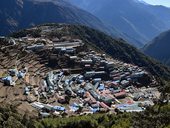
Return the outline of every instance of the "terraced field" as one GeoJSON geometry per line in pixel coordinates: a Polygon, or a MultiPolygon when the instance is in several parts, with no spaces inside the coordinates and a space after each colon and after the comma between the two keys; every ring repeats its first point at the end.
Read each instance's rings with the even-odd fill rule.
{"type": "MultiPolygon", "coordinates": [[[[15,69],[20,70],[24,67],[28,67],[28,71],[23,79],[20,79],[14,78],[17,86],[13,87],[9,86],[5,86],[0,81],[0,102],[11,103],[22,103],[23,101],[27,101],[28,98],[31,98],[22,94],[24,94],[24,88],[27,86],[39,87],[40,84],[41,86],[41,81],[46,75],[49,71],[68,67],[67,62],[67,58],[62,56],[57,56],[55,53],[54,55],[51,49],[44,49],[33,52],[27,51],[25,45],[31,45],[30,41],[26,42],[21,42],[16,39],[16,44],[12,46],[9,42],[10,39],[5,38],[7,39],[1,39],[0,42],[0,77],[4,77],[7,76],[9,68],[10,69],[12,69],[17,68],[15,69]]],[[[33,99],[35,99],[34,96],[33,99]]]]}
{"type": "Polygon", "coordinates": [[[22,104],[18,106],[19,108],[23,106],[29,97],[24,95],[24,87],[28,85],[35,86],[39,86],[41,80],[45,75],[48,71],[53,70],[48,66],[48,54],[46,57],[46,51],[40,51],[37,53],[36,54],[25,51],[23,46],[18,43],[17,45],[9,45],[7,41],[5,41],[5,40],[0,42],[0,77],[3,77],[7,75],[8,73],[8,69],[11,69],[16,68],[20,71],[23,67],[27,67],[28,68],[28,72],[24,78],[23,79],[19,79],[15,78],[16,82],[16,86],[15,87],[9,86],[4,86],[3,83],[0,82],[0,102],[2,103],[6,102],[5,103],[19,104],[17,103],[22,104]]]}

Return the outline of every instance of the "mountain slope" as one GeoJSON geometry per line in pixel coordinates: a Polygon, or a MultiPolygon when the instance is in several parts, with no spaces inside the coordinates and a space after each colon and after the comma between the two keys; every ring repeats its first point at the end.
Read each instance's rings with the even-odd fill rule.
{"type": "MultiPolygon", "coordinates": [[[[114,127],[118,126],[129,127],[133,125],[136,126],[142,126],[144,121],[146,127],[150,127],[152,125],[156,126],[160,125],[160,116],[161,118],[162,127],[168,125],[168,121],[164,121],[163,118],[169,117],[168,109],[164,110],[166,109],[162,105],[160,109],[164,111],[158,112],[158,106],[157,104],[154,112],[151,108],[146,110],[146,113],[140,112],[139,114],[133,113],[129,114],[125,112],[124,114],[117,112],[119,114],[115,114],[98,113],[93,115],[87,116],[74,116],[77,118],[67,117],[62,117],[55,118],[55,116],[50,117],[42,120],[38,118],[31,118],[34,115],[38,115],[37,111],[31,110],[33,109],[27,106],[33,103],[30,103],[33,95],[32,95],[34,88],[39,89],[43,84],[39,79],[44,79],[45,74],[51,71],[57,72],[56,68],[59,70],[67,64],[67,69],[70,68],[72,62],[68,61],[69,54],[63,54],[57,50],[55,46],[60,45],[71,43],[72,45],[78,41],[84,44],[75,50],[78,58],[75,65],[76,72],[81,69],[77,68],[77,64],[80,62],[81,58],[85,58],[92,55],[98,53],[99,56],[103,56],[103,53],[109,54],[112,57],[122,61],[124,68],[120,67],[120,69],[127,73],[126,65],[128,65],[123,62],[127,62],[141,66],[134,70],[142,69],[150,71],[149,74],[154,78],[150,73],[152,73],[157,79],[162,78],[168,80],[170,79],[170,69],[152,60],[141,53],[139,51],[122,40],[116,40],[100,32],[90,28],[83,26],[72,25],[62,24],[46,24],[18,32],[13,34],[13,38],[0,38],[0,58],[1,62],[0,66],[1,70],[1,75],[5,75],[6,71],[5,69],[10,69],[15,66],[18,70],[22,71],[21,69],[24,67],[28,67],[28,71],[25,79],[20,80],[18,79],[16,87],[8,86],[3,86],[2,84],[0,89],[3,93],[0,93],[2,101],[7,102],[8,100],[11,105],[7,105],[7,107],[0,107],[2,116],[1,121],[2,127],[11,127],[16,126],[16,128],[25,126],[33,128],[34,127],[64,127],[77,126],[85,127],[88,123],[92,128],[101,127],[114,127]],[[26,95],[23,96],[23,92],[27,86],[32,87],[31,94],[26,95]],[[19,116],[14,108],[19,109],[19,111],[24,111],[27,113],[19,116]],[[150,120],[155,120],[154,116],[158,117],[156,124],[150,124],[150,120]],[[145,118],[143,120],[138,122],[140,117],[148,117],[149,113],[149,119],[145,118]],[[57,66],[51,67],[49,63],[53,60],[53,63],[57,66]],[[7,40],[13,40],[17,43],[14,43],[7,40]],[[31,114],[31,117],[27,117],[27,114],[31,114]],[[114,123],[116,119],[118,123],[114,123]],[[42,83],[39,85],[35,83],[42,83]],[[148,112],[152,110],[151,114],[148,112]],[[82,125],[79,124],[83,121],[82,125]],[[91,54],[89,56],[89,50],[91,54]],[[32,96],[28,98],[28,95],[32,96]],[[55,42],[53,42],[55,38],[55,42]],[[4,91],[6,94],[4,95],[4,91]],[[102,122],[99,120],[103,120],[102,122]]],[[[46,102],[44,97],[39,99],[44,101],[42,102],[53,104],[56,100],[57,96],[48,93],[49,101],[46,102]]],[[[156,85],[163,87],[161,83],[156,85]]],[[[148,90],[149,94],[151,93],[149,86],[148,90]]],[[[100,65],[97,60],[97,65],[94,66],[100,65]]],[[[139,92],[141,94],[140,88],[138,88],[139,92]]],[[[73,101],[77,101],[75,97],[73,101]]],[[[106,55],[106,58],[111,58],[106,55]]],[[[145,92],[145,87],[142,92],[145,92]]],[[[76,82],[72,84],[77,85],[76,82]]],[[[115,62],[119,62],[116,59],[115,62]]],[[[68,73],[68,70],[64,70],[68,73]]],[[[66,75],[66,81],[68,78],[66,75]]],[[[65,93],[61,93],[62,95],[65,93]]]]}
{"type": "MultiPolygon", "coordinates": [[[[100,20],[91,14],[76,7],[71,5],[68,3],[62,0],[52,1],[54,0],[11,0],[5,1],[7,0],[2,0],[0,6],[0,22],[1,26],[0,33],[2,35],[6,35],[17,30],[24,28],[28,28],[28,27],[44,23],[54,23],[52,22],[59,23],[63,23],[80,24],[89,26],[109,33],[110,31],[100,20]]],[[[113,28],[111,31],[114,32],[113,28]]]]}
{"type": "Polygon", "coordinates": [[[166,30],[170,27],[169,24],[170,18],[170,10],[169,8],[153,6],[143,3],[142,3],[137,0],[106,0],[108,1],[102,0],[70,0],[73,4],[78,6],[90,12],[101,19],[104,23],[107,23],[114,27],[121,32],[125,33],[131,37],[133,37],[140,42],[144,44],[146,43],[160,33],[166,30]]]}
{"type": "Polygon", "coordinates": [[[145,53],[150,56],[158,60],[159,60],[165,64],[169,65],[170,67],[170,50],[169,52],[170,44],[170,30],[162,33],[151,41],[151,43],[147,45],[143,48],[144,53],[145,53]]]}
{"type": "MultiPolygon", "coordinates": [[[[110,37],[101,32],[98,31],[84,26],[71,25],[67,25],[59,24],[61,25],[53,24],[46,24],[48,25],[38,26],[36,29],[39,30],[37,33],[41,33],[43,29],[44,29],[48,26],[50,30],[49,32],[43,33],[49,38],[55,36],[59,39],[61,35],[66,37],[69,36],[83,40],[89,47],[94,48],[100,51],[100,52],[104,52],[116,59],[120,60],[124,62],[131,63],[137,65],[141,67],[144,67],[155,76],[159,79],[160,78],[162,78],[168,80],[170,77],[170,69],[155,61],[148,57],[147,57],[135,48],[132,46],[128,45],[125,41],[121,40],[117,40],[110,37]],[[63,31],[57,31],[58,28],[63,28],[63,31]]],[[[23,37],[29,34],[34,34],[35,30],[35,29],[32,29],[28,30],[24,30],[17,33],[14,33],[12,36],[16,38],[21,37],[23,37]]]]}
{"type": "Polygon", "coordinates": [[[134,43],[142,45],[132,37],[128,36],[129,35],[124,34],[117,30],[112,26],[107,25],[103,23],[97,18],[93,15],[87,12],[72,5],[65,0],[13,0],[5,1],[7,0],[3,0],[1,1],[0,10],[0,25],[1,23],[0,35],[6,35],[12,32],[16,31],[20,29],[27,28],[31,26],[37,25],[45,23],[60,23],[79,24],[84,25],[97,29],[110,35],[115,38],[122,38],[131,42],[136,42],[134,43]]]}

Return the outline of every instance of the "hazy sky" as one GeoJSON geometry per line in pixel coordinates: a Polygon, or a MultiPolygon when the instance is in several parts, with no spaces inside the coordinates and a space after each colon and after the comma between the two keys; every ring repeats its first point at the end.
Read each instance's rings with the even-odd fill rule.
{"type": "Polygon", "coordinates": [[[170,7],[170,0],[142,0],[150,4],[158,5],[162,5],[170,7]]]}

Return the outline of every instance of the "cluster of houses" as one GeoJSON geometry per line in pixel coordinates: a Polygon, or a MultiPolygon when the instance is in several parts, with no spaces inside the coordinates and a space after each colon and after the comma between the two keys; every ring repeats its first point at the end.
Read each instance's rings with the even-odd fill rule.
{"type": "MultiPolygon", "coordinates": [[[[49,49],[57,55],[61,55],[66,57],[67,67],[69,68],[62,68],[57,70],[53,70],[45,74],[44,78],[40,80],[39,85],[35,87],[30,85],[24,87],[24,95],[31,96],[33,100],[29,100],[30,105],[38,110],[42,117],[46,117],[52,115],[61,116],[59,115],[66,114],[70,115],[79,114],[90,114],[98,112],[107,112],[109,111],[114,113],[116,108],[117,109],[123,112],[139,112],[144,110],[146,106],[153,105],[153,101],[159,97],[157,88],[149,87],[157,82],[156,81],[153,76],[148,73],[145,69],[134,65],[125,63],[115,59],[113,59],[108,56],[107,55],[95,52],[96,51],[86,49],[82,50],[82,48],[84,45],[81,40],[65,41],[62,42],[58,39],[49,40],[36,38],[30,38],[26,37],[19,40],[22,41],[30,41],[34,42],[24,48],[31,52],[38,50],[45,49],[49,49]]],[[[16,69],[10,69],[5,77],[1,78],[1,81],[6,85],[15,86],[15,81],[21,78],[25,78],[26,73],[30,71],[26,67],[20,70],[16,69]]],[[[11,42],[15,42],[12,39],[11,42]]]]}
{"type": "Polygon", "coordinates": [[[63,113],[70,114],[70,113],[75,114],[103,112],[112,111],[113,113],[115,109],[119,109],[121,111],[134,112],[139,112],[144,110],[147,105],[153,105],[153,100],[159,97],[154,93],[158,90],[149,90],[148,87],[155,81],[145,70],[139,67],[134,65],[121,62],[117,60],[111,59],[104,54],[98,54],[92,50],[80,52],[75,54],[63,53],[70,57],[75,57],[71,63],[76,60],[76,64],[78,64],[81,70],[78,70],[78,72],[71,72],[71,69],[65,69],[50,71],[43,80],[42,80],[38,90],[39,96],[43,98],[48,99],[55,96],[56,100],[50,104],[44,104],[40,102],[33,102],[32,106],[36,108],[40,105],[41,107],[37,109],[40,110],[41,115],[46,116],[50,115],[49,110],[50,105],[50,112],[53,112],[54,115],[63,113]],[[59,109],[53,109],[57,107],[59,109]]]}
{"type": "Polygon", "coordinates": [[[53,40],[45,39],[42,37],[37,38],[27,37],[23,37],[21,38],[17,41],[24,42],[22,41],[27,42],[32,42],[26,46],[26,50],[37,51],[35,50],[48,49],[53,49],[55,50],[63,53],[64,52],[73,53],[75,52],[75,48],[78,47],[82,46],[85,44],[81,41],[83,40],[73,39],[71,41],[67,41],[67,40],[62,41],[57,38],[51,39],[53,40]]]}
{"type": "Polygon", "coordinates": [[[8,70],[6,75],[3,76],[5,77],[0,78],[0,80],[5,84],[3,85],[10,86],[15,86],[16,85],[16,81],[19,79],[20,79],[24,78],[28,70],[26,67],[20,70],[16,69],[18,68],[10,69],[8,70]]]}

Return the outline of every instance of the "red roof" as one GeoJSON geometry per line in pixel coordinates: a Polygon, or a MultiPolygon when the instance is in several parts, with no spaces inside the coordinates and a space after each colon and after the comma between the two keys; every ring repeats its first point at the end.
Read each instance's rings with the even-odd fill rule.
{"type": "Polygon", "coordinates": [[[126,96],[126,92],[124,91],[120,91],[122,92],[116,93],[113,95],[116,97],[121,97],[126,96]]]}
{"type": "Polygon", "coordinates": [[[104,108],[109,109],[109,105],[108,107],[105,103],[101,102],[100,101],[100,106],[104,108]]]}

